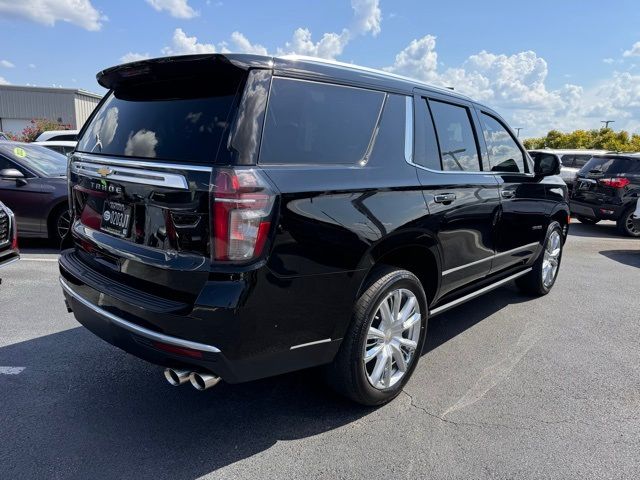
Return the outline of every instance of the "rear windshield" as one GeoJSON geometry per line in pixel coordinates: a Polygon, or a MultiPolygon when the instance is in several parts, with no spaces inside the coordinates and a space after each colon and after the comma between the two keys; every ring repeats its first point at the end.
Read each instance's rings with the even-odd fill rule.
{"type": "Polygon", "coordinates": [[[640,173],[640,159],[627,158],[621,157],[592,157],[582,168],[580,171],[581,174],[613,174],[636,173],[640,173]]]}
{"type": "Polygon", "coordinates": [[[108,155],[203,163],[211,163],[215,161],[217,150],[231,120],[231,112],[238,86],[238,81],[206,78],[207,81],[178,80],[142,84],[112,91],[83,133],[76,151],[108,155]]]}

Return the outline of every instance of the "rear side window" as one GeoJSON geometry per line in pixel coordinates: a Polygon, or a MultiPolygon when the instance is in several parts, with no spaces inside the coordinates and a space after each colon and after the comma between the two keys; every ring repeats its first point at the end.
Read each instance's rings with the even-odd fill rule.
{"type": "Polygon", "coordinates": [[[363,159],[372,138],[373,131],[379,117],[384,98],[384,93],[357,88],[282,78],[273,78],[268,105],[259,160],[261,164],[354,164],[363,159]]]}
{"type": "Polygon", "coordinates": [[[77,151],[110,155],[203,163],[214,163],[219,144],[229,125],[232,107],[238,86],[237,80],[203,78],[198,80],[175,80],[144,83],[111,92],[85,130],[77,146],[77,151]]]}
{"type": "Polygon", "coordinates": [[[561,155],[560,159],[562,166],[567,167],[574,167],[574,156],[570,155],[561,155]]]}
{"type": "Polygon", "coordinates": [[[471,121],[469,109],[465,107],[438,101],[430,100],[429,102],[433,116],[438,139],[443,171],[480,171],[479,155],[474,132],[471,121]]]}
{"type": "Polygon", "coordinates": [[[640,173],[640,159],[613,157],[592,157],[579,172],[583,174],[610,174],[608,175],[631,173],[640,173]]]}
{"type": "Polygon", "coordinates": [[[524,155],[515,140],[502,123],[495,118],[485,113],[480,114],[485,141],[487,145],[489,160],[492,171],[496,171],[520,173],[525,172],[524,155]]]}
{"type": "Polygon", "coordinates": [[[573,160],[573,165],[571,165],[575,168],[582,168],[592,157],[592,155],[574,155],[573,160]]]}

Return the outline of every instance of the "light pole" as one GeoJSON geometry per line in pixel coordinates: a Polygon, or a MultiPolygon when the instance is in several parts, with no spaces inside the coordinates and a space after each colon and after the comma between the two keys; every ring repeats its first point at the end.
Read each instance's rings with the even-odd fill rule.
{"type": "Polygon", "coordinates": [[[607,129],[608,128],[610,123],[615,123],[615,121],[613,120],[603,120],[605,121],[601,121],[601,123],[605,124],[603,128],[607,129]]]}
{"type": "Polygon", "coordinates": [[[514,128],[517,132],[517,137],[519,138],[520,131],[524,128],[522,127],[516,127],[514,128]]]}

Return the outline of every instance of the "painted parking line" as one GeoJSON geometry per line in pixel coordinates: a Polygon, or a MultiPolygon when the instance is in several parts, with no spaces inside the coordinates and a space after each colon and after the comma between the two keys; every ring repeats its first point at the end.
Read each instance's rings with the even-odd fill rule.
{"type": "Polygon", "coordinates": [[[26,261],[45,262],[56,262],[59,260],[56,258],[38,258],[24,257],[25,256],[21,257],[21,261],[26,261]]]}
{"type": "Polygon", "coordinates": [[[17,375],[24,371],[26,367],[12,367],[0,366],[0,374],[9,375],[17,375]]]}

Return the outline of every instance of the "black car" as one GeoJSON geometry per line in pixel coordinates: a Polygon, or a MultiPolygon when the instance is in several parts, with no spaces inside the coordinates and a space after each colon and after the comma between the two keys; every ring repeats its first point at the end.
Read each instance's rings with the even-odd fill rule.
{"type": "Polygon", "coordinates": [[[640,154],[607,154],[593,157],[578,173],[576,183],[571,199],[571,211],[582,223],[595,224],[601,220],[611,220],[616,221],[618,230],[623,234],[634,237],[640,237],[640,230],[634,221],[633,216],[637,201],[640,196],[640,154]]]}
{"type": "Polygon", "coordinates": [[[66,172],[68,158],[43,146],[17,142],[1,142],[0,147],[0,200],[14,211],[21,237],[31,237],[48,238],[58,244],[68,231],[70,221],[68,205],[68,194],[66,172]]]}
{"type": "Polygon", "coordinates": [[[12,211],[1,202],[0,203],[0,267],[5,266],[19,259],[18,241],[17,234],[17,229],[15,217],[12,211]]]}
{"type": "Polygon", "coordinates": [[[68,306],[83,325],[105,340],[137,356],[166,367],[165,376],[175,386],[189,381],[200,390],[224,381],[235,383],[324,364],[331,385],[362,404],[382,404],[397,395],[412,373],[421,354],[429,318],[513,280],[527,293],[544,296],[554,285],[567,232],[569,210],[556,156],[541,156],[535,165],[499,114],[459,94],[378,71],[310,59],[217,54],[147,60],[106,69],[98,74],[98,83],[110,90],[85,126],[70,165],[73,247],[60,256],[61,283],[68,306]]]}

